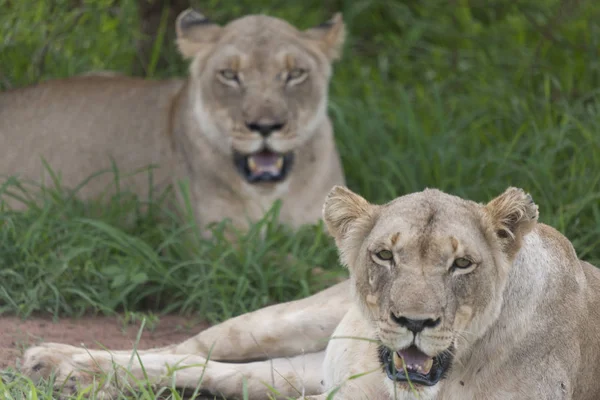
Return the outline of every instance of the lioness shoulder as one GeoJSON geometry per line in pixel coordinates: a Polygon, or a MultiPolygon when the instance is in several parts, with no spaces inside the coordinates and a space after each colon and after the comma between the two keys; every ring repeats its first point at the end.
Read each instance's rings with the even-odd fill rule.
{"type": "Polygon", "coordinates": [[[347,189],[336,186],[330,193],[324,205],[324,219],[338,246],[342,262],[349,267],[356,302],[332,336],[365,338],[374,340],[332,340],[328,346],[324,370],[326,387],[332,391],[341,386],[334,399],[374,398],[438,400],[473,399],[600,399],[600,332],[600,271],[590,264],[579,260],[570,241],[553,228],[538,222],[538,208],[530,196],[520,189],[511,188],[484,205],[432,190],[402,196],[385,205],[374,205],[347,189]]]}
{"type": "MultiPolygon", "coordinates": [[[[193,210],[201,226],[230,217],[239,228],[262,217],[276,200],[282,200],[281,220],[294,226],[316,222],[320,217],[320,204],[331,186],[345,182],[327,111],[328,86],[332,71],[332,62],[339,57],[344,38],[344,23],[339,15],[321,26],[301,31],[281,19],[260,15],[244,16],[221,27],[191,9],[179,15],[176,23],[178,48],[183,56],[191,60],[187,79],[148,80],[101,73],[51,81],[0,93],[0,170],[3,177],[16,176],[27,181],[51,183],[45,162],[59,176],[64,187],[74,188],[94,174],[104,170],[79,189],[78,195],[86,199],[113,192],[118,181],[122,190],[129,190],[142,197],[181,181],[188,182],[193,210]],[[153,166],[152,179],[142,170],[153,166]],[[115,169],[121,173],[117,181],[114,176],[115,169]]],[[[4,199],[15,205],[19,202],[4,194],[4,199]]]]}

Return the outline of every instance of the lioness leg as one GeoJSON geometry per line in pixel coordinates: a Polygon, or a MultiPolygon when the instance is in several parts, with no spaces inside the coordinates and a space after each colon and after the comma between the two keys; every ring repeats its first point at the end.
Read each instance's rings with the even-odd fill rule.
{"type": "Polygon", "coordinates": [[[31,348],[25,353],[23,369],[25,373],[36,381],[49,376],[53,370],[56,375],[56,387],[67,393],[73,394],[94,384],[100,398],[113,396],[124,390],[136,390],[138,383],[144,385],[148,382],[159,387],[166,386],[174,386],[179,389],[200,387],[205,390],[228,397],[241,397],[245,388],[252,399],[267,398],[267,392],[279,398],[295,397],[320,393],[323,389],[321,383],[324,352],[312,353],[296,356],[288,359],[282,358],[265,361],[238,364],[213,361],[197,355],[147,353],[138,355],[116,354],[101,350],[93,350],[85,354],[70,346],[50,345],[31,348]]]}
{"type": "MultiPolygon", "coordinates": [[[[243,361],[295,356],[301,354],[322,351],[327,345],[327,341],[350,307],[351,303],[350,286],[349,281],[345,281],[307,298],[271,306],[238,316],[216,325],[181,343],[155,349],[138,351],[142,354],[193,354],[206,356],[210,355],[210,359],[224,361],[243,361]]],[[[113,352],[113,354],[131,354],[130,350],[113,352]]]]}
{"type": "MultiPolygon", "coordinates": [[[[350,282],[343,282],[308,298],[272,306],[231,319],[206,330],[182,343],[138,352],[139,356],[162,368],[166,368],[165,363],[172,363],[186,359],[186,365],[205,360],[204,356],[210,355],[210,366],[208,378],[220,377],[205,383],[205,387],[214,390],[222,390],[226,395],[226,389],[244,377],[255,383],[264,378],[266,366],[278,366],[289,361],[284,359],[238,364],[219,363],[211,360],[239,361],[263,358],[278,358],[292,356],[292,365],[306,360],[308,374],[303,383],[306,395],[320,393],[321,369],[322,354],[316,354],[327,346],[328,340],[351,305],[350,282]]],[[[23,373],[34,379],[49,375],[49,371],[58,369],[66,374],[73,370],[82,370],[96,359],[107,361],[108,353],[103,350],[94,350],[54,343],[46,343],[27,350],[23,358],[23,373]]],[[[110,352],[122,366],[131,359],[131,350],[110,352]]],[[[277,389],[284,385],[279,378],[291,380],[290,370],[278,369],[288,373],[276,374],[274,370],[270,377],[275,380],[277,389]]],[[[185,372],[182,377],[178,373],[178,384],[190,386],[186,380],[188,376],[185,372]]],[[[79,379],[90,378],[89,374],[79,373],[79,379]]],[[[296,397],[302,392],[294,392],[289,395],[296,397]]],[[[286,394],[294,386],[288,384],[286,394]]],[[[196,368],[192,376],[198,377],[196,368]]],[[[231,386],[235,391],[239,386],[231,386]]]]}
{"type": "Polygon", "coordinates": [[[306,353],[321,351],[327,346],[327,341],[350,307],[352,301],[349,281],[345,281],[307,298],[271,306],[224,321],[173,347],[168,351],[180,354],[210,354],[211,359],[226,361],[239,361],[266,358],[286,357],[306,353]]]}

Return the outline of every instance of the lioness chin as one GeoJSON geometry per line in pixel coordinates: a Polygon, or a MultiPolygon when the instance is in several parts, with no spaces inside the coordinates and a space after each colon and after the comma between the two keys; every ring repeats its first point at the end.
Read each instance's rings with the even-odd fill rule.
{"type": "MultiPolygon", "coordinates": [[[[181,181],[189,182],[192,208],[198,221],[203,226],[229,217],[237,227],[245,228],[248,221],[259,220],[277,199],[283,200],[279,220],[295,227],[320,220],[320,205],[331,185],[343,183],[344,179],[327,112],[328,86],[332,71],[332,62],[339,57],[344,40],[344,25],[339,13],[330,22],[301,32],[283,20],[262,15],[250,15],[219,26],[193,10],[186,10],[176,20],[177,42],[181,55],[191,60],[188,79],[158,81],[100,74],[53,81],[0,93],[0,175],[17,176],[27,181],[51,183],[42,157],[60,178],[63,186],[72,189],[97,172],[105,170],[110,173],[94,177],[77,192],[81,198],[91,199],[107,191],[114,192],[113,160],[120,173],[120,188],[130,190],[145,199],[150,192],[181,181]],[[133,173],[152,165],[156,167],[151,181],[146,173],[133,173]]],[[[6,195],[2,198],[18,208],[19,201],[6,195]]]]}
{"type": "Polygon", "coordinates": [[[531,197],[519,189],[511,188],[485,205],[432,190],[406,195],[384,205],[374,205],[344,187],[334,187],[327,198],[323,210],[324,219],[337,244],[342,262],[349,267],[351,279],[307,298],[264,308],[223,322],[182,343],[163,348],[141,351],[138,358],[129,351],[92,350],[51,343],[28,349],[23,360],[23,372],[36,380],[57,372],[56,385],[69,392],[98,381],[93,377],[116,370],[119,378],[105,380],[96,390],[107,397],[119,392],[115,382],[136,384],[134,380],[194,388],[202,377],[201,387],[214,393],[241,399],[246,391],[251,399],[309,396],[313,400],[337,399],[402,400],[511,400],[565,399],[588,400],[600,398],[600,286],[600,271],[590,264],[579,260],[569,240],[549,226],[538,222],[538,209],[531,197]],[[173,365],[185,367],[172,377],[168,374],[173,365]],[[249,362],[266,356],[271,360],[249,362]]]}

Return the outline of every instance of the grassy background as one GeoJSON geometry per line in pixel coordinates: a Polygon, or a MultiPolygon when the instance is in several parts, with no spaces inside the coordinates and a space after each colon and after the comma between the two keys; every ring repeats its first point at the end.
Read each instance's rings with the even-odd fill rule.
{"type": "MultiPolygon", "coordinates": [[[[324,21],[335,11],[342,11],[350,33],[343,60],[337,65],[331,88],[330,108],[349,186],[375,202],[385,202],[396,196],[432,186],[479,201],[486,201],[512,184],[529,190],[540,207],[542,221],[559,229],[572,240],[580,257],[600,266],[600,7],[592,0],[428,0],[305,0],[301,2],[254,0],[199,0],[190,3],[220,23],[245,14],[263,12],[286,19],[303,29],[324,21]]],[[[180,220],[162,210],[160,199],[149,207],[125,192],[115,195],[108,204],[81,204],[62,188],[42,193],[11,179],[0,183],[0,191],[28,192],[31,209],[21,213],[0,208],[0,313],[26,317],[38,312],[61,316],[76,316],[88,312],[142,311],[196,313],[215,322],[272,303],[306,296],[325,286],[331,277],[343,276],[333,244],[318,225],[292,233],[277,225],[277,207],[233,248],[218,236],[224,225],[214,227],[217,238],[211,241],[201,239],[190,218],[180,220]],[[261,240],[257,232],[266,224],[266,240],[261,240]],[[316,265],[326,272],[316,276],[311,272],[316,265]]],[[[139,25],[136,0],[55,0],[44,2],[29,0],[0,0],[0,90],[99,69],[110,69],[133,74],[138,57],[135,46],[139,25]]],[[[156,78],[186,74],[186,65],[178,56],[168,33],[159,37],[145,75],[156,78]]],[[[11,398],[52,398],[51,389],[29,390],[31,382],[18,378],[0,380],[0,393],[11,398]]],[[[155,399],[155,394],[146,392],[141,398],[155,399]]]]}
{"type": "MultiPolygon", "coordinates": [[[[402,194],[432,186],[479,201],[486,201],[512,184],[529,190],[540,207],[542,221],[553,225],[572,239],[580,256],[600,266],[600,137],[599,90],[600,8],[592,1],[541,0],[523,1],[311,0],[296,2],[257,0],[208,0],[190,2],[219,23],[245,14],[263,12],[286,19],[303,29],[321,22],[340,9],[350,30],[343,60],[337,64],[331,88],[330,110],[349,186],[375,202],[384,202],[402,194]]],[[[209,242],[199,238],[190,218],[182,221],[162,211],[158,202],[145,211],[138,200],[124,193],[113,198],[109,205],[81,204],[58,189],[42,200],[32,191],[32,209],[26,212],[0,211],[0,312],[28,316],[38,311],[68,317],[88,312],[141,311],[198,313],[215,322],[274,302],[305,296],[323,287],[322,275],[314,276],[311,269],[317,265],[333,276],[345,273],[338,267],[335,249],[319,225],[294,233],[276,225],[277,208],[261,223],[269,226],[266,240],[259,239],[258,227],[241,238],[241,246],[233,248],[220,238],[209,242]],[[123,222],[132,209],[138,218],[123,222]]],[[[113,69],[130,75],[136,58],[138,24],[135,0],[55,0],[46,2],[0,0],[0,88],[5,89],[98,69],[113,69]]],[[[168,35],[157,40],[154,54],[168,61],[163,67],[151,61],[147,75],[156,78],[187,73],[168,35]]],[[[20,191],[20,183],[10,179],[1,184],[0,190],[20,191]]]]}

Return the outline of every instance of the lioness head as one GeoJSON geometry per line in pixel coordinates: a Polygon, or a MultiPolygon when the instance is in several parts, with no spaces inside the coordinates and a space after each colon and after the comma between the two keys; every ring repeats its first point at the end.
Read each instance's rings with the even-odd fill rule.
{"type": "Polygon", "coordinates": [[[190,67],[190,80],[194,117],[206,137],[216,150],[230,156],[239,173],[250,183],[283,181],[293,166],[294,152],[312,136],[327,120],[326,110],[329,80],[331,75],[331,63],[339,56],[344,40],[344,25],[340,14],[336,14],[329,22],[302,32],[281,19],[260,15],[252,15],[237,19],[224,26],[219,26],[193,10],[187,10],[180,14],[176,22],[178,48],[183,56],[193,60],[190,67]]]}
{"type": "Polygon", "coordinates": [[[469,344],[480,338],[497,318],[503,303],[503,292],[512,263],[521,245],[523,237],[533,228],[538,219],[538,210],[531,197],[520,189],[510,188],[485,206],[431,189],[400,197],[385,205],[373,205],[344,187],[334,187],[326,200],[323,213],[325,221],[338,246],[342,262],[349,267],[359,303],[366,318],[374,324],[381,341],[380,360],[391,382],[405,390],[408,379],[421,390],[437,384],[447,373],[453,361],[468,352],[469,344]]]}

